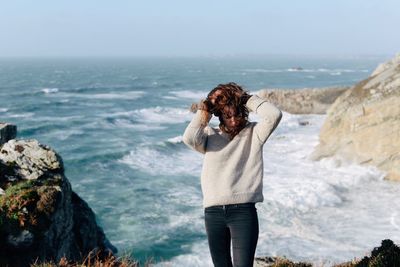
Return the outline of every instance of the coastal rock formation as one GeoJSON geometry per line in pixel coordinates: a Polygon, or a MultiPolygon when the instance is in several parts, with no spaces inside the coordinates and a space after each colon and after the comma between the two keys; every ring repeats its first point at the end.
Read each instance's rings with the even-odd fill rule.
{"type": "Polygon", "coordinates": [[[35,261],[58,261],[65,256],[68,260],[79,261],[92,251],[106,254],[117,251],[107,240],[102,229],[96,223],[95,216],[93,212],[85,202],[71,190],[71,186],[64,174],[64,169],[61,157],[49,147],[41,144],[36,140],[21,140],[11,139],[0,147],[0,205],[0,266],[26,266],[35,261]]]}
{"type": "Polygon", "coordinates": [[[327,113],[328,114],[320,133],[320,142],[310,157],[315,160],[335,155],[339,156],[342,160],[347,161],[356,162],[360,164],[371,164],[386,172],[386,179],[395,180],[400,180],[400,55],[396,55],[398,56],[386,63],[382,64],[374,71],[370,77],[358,83],[340,96],[336,100],[329,109],[327,113]]]}
{"type": "MultiPolygon", "coordinates": [[[[286,112],[294,114],[325,114],[327,110],[336,99],[343,93],[351,87],[328,87],[326,88],[314,88],[292,89],[263,89],[258,92],[257,95],[267,100],[286,112]]],[[[193,103],[190,109],[194,114],[197,110],[199,104],[193,103]]]]}
{"type": "Polygon", "coordinates": [[[263,89],[257,94],[261,97],[266,99],[270,102],[274,104],[282,110],[294,114],[325,114],[327,110],[330,106],[336,99],[338,97],[350,87],[329,87],[327,88],[315,88],[293,89],[263,89]]]}
{"type": "Polygon", "coordinates": [[[17,128],[15,125],[13,125],[6,123],[1,123],[0,121],[0,146],[9,140],[16,138],[17,128]]]}

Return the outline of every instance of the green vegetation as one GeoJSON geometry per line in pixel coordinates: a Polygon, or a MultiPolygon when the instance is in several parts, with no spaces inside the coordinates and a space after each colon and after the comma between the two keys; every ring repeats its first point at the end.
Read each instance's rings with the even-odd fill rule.
{"type": "Polygon", "coordinates": [[[59,186],[61,183],[61,179],[59,180],[46,180],[45,182],[37,180],[24,180],[8,186],[5,190],[5,194],[0,197],[0,237],[2,233],[16,233],[23,229],[27,229],[33,232],[37,232],[45,228],[49,217],[53,213],[56,202],[60,193],[59,186]]]}

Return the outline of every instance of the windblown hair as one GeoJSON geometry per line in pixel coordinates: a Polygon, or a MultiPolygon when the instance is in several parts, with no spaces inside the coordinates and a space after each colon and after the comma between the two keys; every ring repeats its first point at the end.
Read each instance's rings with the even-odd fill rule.
{"type": "Polygon", "coordinates": [[[218,86],[211,90],[204,102],[204,109],[218,117],[220,122],[219,126],[220,130],[230,135],[231,140],[235,136],[247,125],[249,112],[246,106],[246,102],[250,96],[243,88],[235,83],[231,82],[226,84],[219,84],[218,86]],[[225,114],[224,107],[228,107],[233,109],[235,113],[235,117],[237,117],[239,121],[238,126],[233,129],[228,129],[224,123],[223,118],[224,115],[228,117],[232,114],[225,114]],[[213,105],[212,99],[216,100],[213,105]]]}

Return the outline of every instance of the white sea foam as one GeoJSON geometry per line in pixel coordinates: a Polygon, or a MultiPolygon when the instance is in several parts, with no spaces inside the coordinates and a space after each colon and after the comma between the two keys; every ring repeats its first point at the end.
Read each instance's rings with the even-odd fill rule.
{"type": "Polygon", "coordinates": [[[265,73],[278,73],[287,71],[288,70],[280,69],[263,69],[258,68],[254,69],[244,69],[240,71],[248,72],[265,73]]]}
{"type": "Polygon", "coordinates": [[[195,100],[200,101],[198,100],[203,99],[207,97],[207,93],[209,92],[201,91],[197,91],[183,90],[181,91],[170,91],[169,93],[173,95],[178,98],[181,98],[195,100]]]}
{"type": "Polygon", "coordinates": [[[54,122],[60,122],[58,121],[69,122],[74,120],[78,120],[83,118],[85,117],[81,115],[67,116],[58,116],[54,115],[56,116],[36,116],[31,119],[32,121],[41,122],[45,122],[49,121],[54,122]]]}
{"type": "Polygon", "coordinates": [[[178,143],[182,143],[183,137],[184,136],[179,135],[181,136],[177,136],[172,138],[167,139],[168,142],[176,144],[178,143]]]}
{"type": "Polygon", "coordinates": [[[129,92],[124,92],[120,93],[120,92],[111,93],[93,94],[87,96],[91,98],[102,99],[131,99],[129,100],[137,99],[141,97],[146,93],[142,91],[131,91],[129,92]]]}
{"type": "MultiPolygon", "coordinates": [[[[390,238],[396,242],[400,241],[399,225],[400,219],[398,212],[400,204],[392,201],[400,191],[400,186],[382,181],[383,173],[374,167],[357,165],[349,163],[338,165],[339,158],[332,158],[315,161],[309,160],[309,155],[318,142],[318,133],[326,115],[295,115],[284,113],[281,123],[276,131],[267,142],[264,148],[264,203],[257,204],[260,223],[260,233],[256,255],[260,256],[271,255],[280,256],[284,255],[295,260],[307,260],[316,264],[346,261],[354,257],[361,257],[375,246],[379,245],[381,239],[390,238]],[[309,121],[308,125],[300,126],[301,121],[309,121]]],[[[207,242],[198,243],[192,247],[192,253],[178,256],[156,266],[210,266],[207,242]]],[[[199,153],[189,150],[185,156],[185,160],[177,162],[175,167],[185,163],[186,168],[194,170],[199,174],[201,166],[198,160],[192,159],[199,153]]],[[[258,120],[257,116],[251,115],[250,120],[258,120]]],[[[176,162],[176,156],[172,159],[176,162]]]]}
{"type": "Polygon", "coordinates": [[[186,122],[191,120],[194,114],[190,112],[189,109],[170,108],[162,107],[152,107],[150,108],[140,109],[125,113],[117,113],[113,115],[124,115],[131,116],[138,121],[146,123],[167,124],[172,124],[186,122]]]}
{"type": "MultiPolygon", "coordinates": [[[[55,97],[64,98],[74,98],[95,99],[116,100],[122,99],[133,100],[140,98],[144,95],[147,94],[143,91],[128,91],[126,92],[119,92],[97,93],[92,94],[88,93],[81,93],[63,92],[59,92],[56,94],[54,94],[55,97]]],[[[51,97],[53,94],[50,94],[51,97]]]]}
{"type": "Polygon", "coordinates": [[[160,262],[154,265],[156,267],[167,267],[182,266],[186,266],[209,267],[213,265],[210,254],[209,253],[208,244],[206,240],[202,240],[204,241],[199,241],[194,244],[191,249],[191,253],[186,254],[175,257],[169,261],[160,262]]]}
{"type": "Polygon", "coordinates": [[[172,100],[176,100],[180,98],[173,96],[172,96],[164,96],[161,98],[172,100]]]}
{"type": "Polygon", "coordinates": [[[7,112],[8,110],[8,108],[0,108],[0,112],[7,112]]]}
{"type": "Polygon", "coordinates": [[[330,75],[334,76],[338,76],[341,75],[341,72],[339,71],[335,72],[331,72],[330,75]]]}
{"type": "Polygon", "coordinates": [[[46,94],[55,93],[59,91],[59,89],[57,88],[44,88],[40,90],[46,94]]]}
{"type": "Polygon", "coordinates": [[[158,125],[151,125],[144,123],[137,123],[133,124],[130,120],[120,119],[116,119],[113,125],[118,127],[119,128],[127,128],[134,129],[137,131],[148,131],[152,130],[154,131],[159,130],[163,130],[167,127],[160,126],[158,125]]]}
{"type": "Polygon", "coordinates": [[[12,114],[7,114],[7,117],[12,118],[26,118],[33,117],[34,115],[34,113],[32,112],[26,112],[28,113],[12,114]]]}
{"type": "Polygon", "coordinates": [[[54,130],[47,133],[48,136],[53,137],[59,140],[66,140],[72,136],[73,135],[81,135],[85,134],[85,131],[76,129],[70,129],[66,130],[64,129],[62,130],[54,130]]]}
{"type": "Polygon", "coordinates": [[[191,153],[191,151],[183,150],[170,153],[172,152],[167,153],[148,146],[141,146],[133,150],[127,155],[123,157],[120,161],[135,169],[147,172],[153,175],[200,175],[202,160],[200,153],[191,153]]]}

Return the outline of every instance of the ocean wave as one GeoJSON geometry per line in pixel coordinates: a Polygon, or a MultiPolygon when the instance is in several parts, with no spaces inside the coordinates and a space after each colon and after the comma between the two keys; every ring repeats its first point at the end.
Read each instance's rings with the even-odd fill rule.
{"type": "Polygon", "coordinates": [[[187,90],[184,90],[180,91],[170,91],[169,93],[173,95],[178,98],[190,99],[195,100],[199,100],[207,97],[207,93],[209,92],[199,91],[193,91],[187,90]]]}
{"type": "Polygon", "coordinates": [[[49,94],[49,96],[64,98],[75,98],[94,99],[115,100],[133,100],[141,98],[142,96],[146,94],[144,91],[130,91],[126,92],[118,92],[96,93],[83,93],[61,92],[51,92],[57,94],[49,94]]]}
{"type": "Polygon", "coordinates": [[[61,130],[56,130],[50,131],[45,135],[48,136],[49,136],[59,140],[66,140],[71,137],[75,135],[83,136],[85,133],[85,131],[84,130],[72,129],[59,129],[61,130]]]}
{"type": "Polygon", "coordinates": [[[42,91],[42,92],[46,94],[55,93],[59,91],[59,88],[44,88],[40,90],[42,91]]]}
{"type": "Polygon", "coordinates": [[[9,118],[27,118],[32,117],[36,114],[32,112],[27,112],[29,113],[8,113],[7,116],[9,118]]]}
{"type": "Polygon", "coordinates": [[[140,109],[128,112],[116,113],[112,116],[126,116],[131,117],[137,121],[142,123],[165,124],[170,124],[181,123],[189,121],[192,119],[193,115],[188,109],[172,108],[156,106],[158,107],[155,107],[140,109]]]}
{"type": "Polygon", "coordinates": [[[249,72],[264,73],[276,73],[285,72],[288,70],[282,69],[263,69],[257,68],[255,69],[242,69],[241,71],[245,72],[249,72]]]}
{"type": "Polygon", "coordinates": [[[6,112],[10,109],[7,108],[0,108],[0,112],[6,112]]]}
{"type": "Polygon", "coordinates": [[[85,96],[86,97],[88,97],[98,99],[131,99],[129,100],[137,99],[143,96],[146,93],[143,91],[131,91],[129,92],[125,92],[119,93],[121,92],[109,93],[105,93],[93,94],[85,96]]]}
{"type": "Polygon", "coordinates": [[[267,145],[268,149],[264,149],[264,159],[270,159],[265,162],[264,173],[268,180],[265,187],[264,193],[267,200],[292,210],[297,210],[300,212],[304,212],[324,206],[324,207],[337,206],[343,202],[343,191],[371,181],[378,181],[382,179],[380,172],[373,168],[351,164],[338,166],[336,158],[330,158],[319,161],[312,161],[308,159],[313,149],[318,143],[318,136],[312,133],[318,132],[326,115],[296,115],[284,113],[281,123],[271,137],[271,141],[267,145]],[[292,162],[291,168],[282,168],[282,161],[292,162]],[[299,124],[303,121],[309,122],[306,127],[299,124]]]}
{"type": "Polygon", "coordinates": [[[157,263],[153,266],[158,267],[162,267],[183,266],[187,266],[206,267],[213,266],[213,265],[209,251],[208,244],[206,240],[198,241],[191,247],[191,252],[181,255],[175,257],[170,260],[157,263]]]}
{"type": "Polygon", "coordinates": [[[339,71],[337,72],[331,72],[330,75],[335,76],[337,76],[343,74],[339,71]]]}
{"type": "Polygon", "coordinates": [[[187,150],[176,151],[168,150],[164,150],[160,148],[142,145],[142,146],[136,148],[119,160],[119,162],[126,164],[135,169],[154,175],[196,175],[200,176],[200,172],[202,163],[202,159],[201,154],[187,150]],[[187,164],[189,161],[191,164],[187,164]]]}
{"type": "Polygon", "coordinates": [[[175,144],[182,143],[183,141],[183,136],[181,135],[179,136],[178,136],[171,138],[167,139],[168,142],[175,144]]]}

